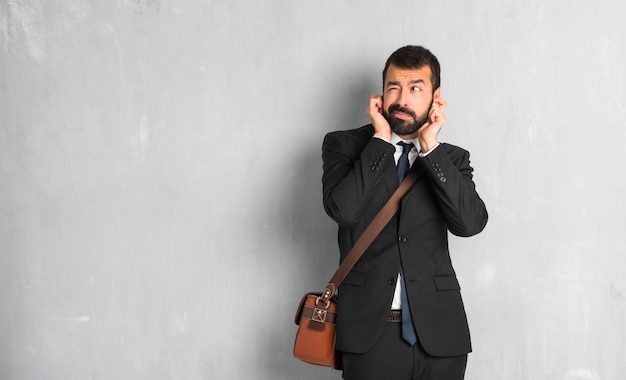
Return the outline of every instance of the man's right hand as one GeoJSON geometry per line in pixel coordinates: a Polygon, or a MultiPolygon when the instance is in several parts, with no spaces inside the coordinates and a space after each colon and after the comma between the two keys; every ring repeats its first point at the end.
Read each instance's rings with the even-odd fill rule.
{"type": "Polygon", "coordinates": [[[383,101],[382,96],[378,95],[371,95],[369,105],[365,111],[373,126],[375,130],[374,136],[381,138],[389,142],[391,139],[391,128],[389,124],[385,118],[382,113],[383,107],[383,101]]]}

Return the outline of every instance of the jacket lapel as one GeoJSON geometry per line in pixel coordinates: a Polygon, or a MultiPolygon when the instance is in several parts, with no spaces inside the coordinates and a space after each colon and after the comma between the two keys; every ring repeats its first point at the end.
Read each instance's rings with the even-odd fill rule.
{"type": "Polygon", "coordinates": [[[383,178],[388,192],[389,198],[395,191],[399,187],[397,167],[394,163],[390,165],[388,165],[387,169],[384,174],[383,178]]]}

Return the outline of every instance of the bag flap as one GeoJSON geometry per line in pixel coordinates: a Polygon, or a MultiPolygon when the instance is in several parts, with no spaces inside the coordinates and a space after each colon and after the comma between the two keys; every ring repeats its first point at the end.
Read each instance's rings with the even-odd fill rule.
{"type": "Polygon", "coordinates": [[[300,321],[302,312],[306,301],[308,296],[312,296],[316,298],[320,296],[321,296],[322,293],[316,292],[310,292],[305,294],[302,298],[296,311],[295,318],[295,324],[298,325],[300,321]]]}

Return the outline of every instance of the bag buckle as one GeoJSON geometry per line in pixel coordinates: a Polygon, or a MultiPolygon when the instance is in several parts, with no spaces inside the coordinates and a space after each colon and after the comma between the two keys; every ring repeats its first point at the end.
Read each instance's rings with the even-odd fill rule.
{"type": "Polygon", "coordinates": [[[315,308],[313,312],[312,321],[323,323],[326,321],[327,314],[327,310],[326,310],[315,308]]]}
{"type": "MultiPolygon", "coordinates": [[[[315,305],[318,306],[320,301],[322,297],[320,296],[318,296],[315,301],[315,305]]],[[[330,300],[327,299],[325,309],[328,309],[330,306],[330,300]]],[[[322,310],[320,309],[314,308],[316,309],[314,310],[322,310]]]]}
{"type": "Polygon", "coordinates": [[[331,282],[325,287],[324,291],[321,295],[317,297],[315,304],[318,306],[320,300],[325,301],[326,305],[325,309],[328,309],[330,306],[330,299],[334,294],[336,290],[336,289],[335,285],[331,282]]]}

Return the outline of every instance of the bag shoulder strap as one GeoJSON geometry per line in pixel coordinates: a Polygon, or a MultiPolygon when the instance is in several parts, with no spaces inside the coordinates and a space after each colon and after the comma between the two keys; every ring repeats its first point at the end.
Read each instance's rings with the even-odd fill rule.
{"type": "Polygon", "coordinates": [[[422,170],[409,172],[403,181],[364,231],[342,262],[335,273],[330,280],[319,299],[323,302],[328,302],[330,298],[334,295],[338,287],[367,249],[388,223],[400,208],[401,199],[416,182],[420,177],[424,169],[420,169],[422,170]]]}

